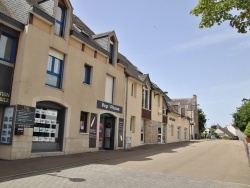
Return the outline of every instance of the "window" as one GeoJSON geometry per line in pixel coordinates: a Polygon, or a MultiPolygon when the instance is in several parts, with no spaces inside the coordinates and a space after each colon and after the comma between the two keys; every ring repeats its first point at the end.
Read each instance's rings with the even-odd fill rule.
{"type": "Polygon", "coordinates": [[[61,5],[58,5],[56,15],[55,25],[54,29],[54,33],[62,37],[64,36],[65,24],[66,12],[66,8],[61,5]]]}
{"type": "Polygon", "coordinates": [[[171,136],[174,136],[174,125],[171,125],[171,136]]]}
{"type": "Polygon", "coordinates": [[[85,63],[84,70],[84,78],[83,83],[88,84],[90,85],[91,83],[91,71],[92,67],[86,64],[85,63]]]}
{"type": "Polygon", "coordinates": [[[131,97],[132,95],[135,99],[136,95],[136,84],[134,83],[132,83],[131,88],[131,97]]]}
{"type": "Polygon", "coordinates": [[[113,64],[114,50],[114,45],[112,44],[110,44],[110,48],[109,61],[110,64],[113,64]]]}
{"type": "Polygon", "coordinates": [[[173,105],[174,110],[179,113],[178,106],[179,105],[173,105]]]}
{"type": "Polygon", "coordinates": [[[133,133],[135,132],[135,116],[131,116],[130,123],[130,132],[133,133]]]}
{"type": "Polygon", "coordinates": [[[46,81],[46,85],[52,86],[57,88],[61,88],[62,82],[62,76],[63,64],[63,60],[57,58],[50,55],[49,54],[47,68],[46,81]]]}
{"type": "Polygon", "coordinates": [[[181,115],[184,116],[185,116],[185,107],[182,107],[181,110],[181,115]]]}
{"type": "Polygon", "coordinates": [[[87,133],[87,128],[88,114],[87,112],[81,112],[80,117],[80,132],[83,133],[87,133]]]}
{"type": "Polygon", "coordinates": [[[5,33],[2,33],[2,34],[0,38],[0,59],[4,61],[12,63],[14,62],[14,58],[16,49],[16,38],[15,38],[12,36],[5,33]]]}
{"type": "Polygon", "coordinates": [[[181,138],[180,139],[180,134],[181,128],[179,126],[177,129],[177,139],[180,140],[181,138]]]}
{"type": "Polygon", "coordinates": [[[149,93],[148,95],[149,91],[148,90],[144,85],[142,95],[143,95],[142,98],[142,107],[146,109],[149,109],[149,93]]]}
{"type": "Polygon", "coordinates": [[[107,75],[106,78],[106,86],[105,97],[105,101],[111,103],[113,103],[113,96],[114,82],[114,78],[111,76],[107,75]]]}
{"type": "Polygon", "coordinates": [[[158,107],[160,107],[160,95],[158,95],[158,107]]]}
{"type": "Polygon", "coordinates": [[[184,138],[186,141],[187,137],[187,128],[185,128],[184,131],[184,138]]]}

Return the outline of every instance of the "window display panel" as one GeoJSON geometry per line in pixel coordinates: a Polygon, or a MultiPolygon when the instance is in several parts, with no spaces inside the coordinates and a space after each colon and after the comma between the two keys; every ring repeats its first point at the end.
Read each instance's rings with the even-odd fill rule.
{"type": "Polygon", "coordinates": [[[0,143],[5,144],[11,144],[12,142],[13,125],[14,113],[14,108],[13,106],[11,107],[6,107],[4,110],[3,115],[3,119],[1,127],[0,138],[0,143]]]}
{"type": "Polygon", "coordinates": [[[33,131],[33,141],[36,142],[57,142],[58,138],[58,136],[59,122],[57,121],[58,111],[53,109],[45,108],[36,108],[35,123],[33,131]]]}

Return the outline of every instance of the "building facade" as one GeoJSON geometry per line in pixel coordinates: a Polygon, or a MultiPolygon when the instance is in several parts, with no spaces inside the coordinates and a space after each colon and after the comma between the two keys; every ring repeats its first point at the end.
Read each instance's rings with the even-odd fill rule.
{"type": "Polygon", "coordinates": [[[118,45],[118,40],[114,31],[96,34],[79,18],[73,14],[73,8],[69,0],[48,0],[44,1],[30,0],[14,1],[2,0],[0,4],[0,126],[0,158],[10,160],[56,155],[62,155],[102,150],[114,150],[138,146],[142,144],[161,144],[179,141],[186,141],[187,124],[185,116],[181,116],[179,112],[171,111],[166,95],[155,83],[151,82],[148,74],[144,74],[119,52],[118,45]],[[169,125],[175,126],[169,133],[169,125]]]}

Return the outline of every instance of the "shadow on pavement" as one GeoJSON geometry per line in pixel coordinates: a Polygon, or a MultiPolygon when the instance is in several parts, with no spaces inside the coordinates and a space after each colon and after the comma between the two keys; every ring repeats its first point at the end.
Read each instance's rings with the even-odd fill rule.
{"type": "Polygon", "coordinates": [[[10,161],[4,160],[0,160],[0,182],[2,182],[20,178],[38,175],[48,173],[58,172],[58,171],[75,167],[78,167],[90,164],[111,164],[113,165],[130,161],[142,161],[153,160],[147,157],[162,153],[175,153],[174,149],[191,146],[202,141],[192,141],[190,142],[183,142],[164,144],[155,144],[143,145],[129,149],[118,150],[114,151],[107,151],[91,152],[76,154],[59,156],[36,158],[26,159],[10,161]]]}

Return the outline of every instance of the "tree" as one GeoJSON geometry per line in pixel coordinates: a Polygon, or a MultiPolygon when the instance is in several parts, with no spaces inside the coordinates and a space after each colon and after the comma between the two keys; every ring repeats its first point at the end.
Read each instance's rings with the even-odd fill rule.
{"type": "Polygon", "coordinates": [[[190,11],[190,14],[197,16],[201,15],[201,21],[199,27],[202,28],[206,28],[214,26],[216,24],[220,25],[222,22],[229,21],[229,23],[231,27],[235,27],[238,31],[240,33],[246,33],[250,26],[250,1],[248,0],[199,0],[199,1],[195,8],[190,11]]]}
{"type": "Polygon", "coordinates": [[[245,130],[244,133],[246,136],[250,136],[250,121],[247,125],[245,130]]]}
{"type": "Polygon", "coordinates": [[[199,131],[200,133],[205,131],[206,127],[205,129],[206,121],[207,121],[206,116],[202,110],[203,109],[198,108],[198,112],[199,124],[199,131]]]}
{"type": "Polygon", "coordinates": [[[246,126],[250,121],[250,102],[247,100],[242,100],[243,102],[241,106],[242,107],[237,108],[236,112],[233,114],[234,124],[236,126],[242,131],[244,131],[246,127],[246,126]]]}

